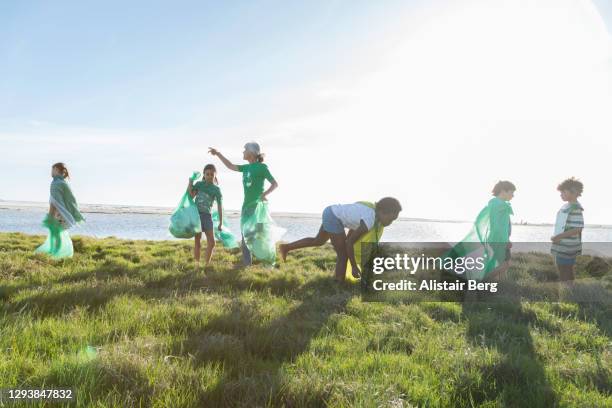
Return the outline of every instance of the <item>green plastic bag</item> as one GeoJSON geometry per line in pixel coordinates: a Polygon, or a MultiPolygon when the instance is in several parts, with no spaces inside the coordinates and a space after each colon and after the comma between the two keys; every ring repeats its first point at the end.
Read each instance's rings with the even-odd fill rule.
{"type": "Polygon", "coordinates": [[[226,221],[226,218],[223,219],[222,229],[220,232],[218,228],[219,220],[219,215],[217,210],[213,208],[212,217],[214,227],[214,231],[215,239],[221,242],[225,248],[237,248],[239,245],[236,238],[229,227],[226,221]]]}
{"type": "MultiPolygon", "coordinates": [[[[170,221],[169,230],[172,235],[177,238],[191,238],[195,236],[195,234],[202,232],[201,223],[197,206],[187,190],[181,199],[181,200],[177,208],[171,216],[170,221]]],[[[198,179],[201,173],[194,172],[191,178],[193,180],[198,179]]]]}
{"type": "Polygon", "coordinates": [[[47,228],[49,232],[45,242],[34,251],[37,253],[41,253],[49,255],[54,259],[68,258],[73,256],[73,243],[67,230],[62,226],[58,220],[49,214],[48,213],[43,222],[43,227],[47,228]]]}
{"type": "Polygon", "coordinates": [[[266,264],[274,266],[276,260],[276,245],[286,230],[277,226],[270,215],[268,203],[263,201],[258,201],[256,207],[251,211],[243,212],[241,219],[241,229],[245,245],[254,256],[266,264]]]}
{"type": "Polygon", "coordinates": [[[468,257],[473,258],[482,257],[484,261],[484,268],[467,271],[461,277],[480,281],[484,279],[494,270],[506,260],[506,252],[510,234],[510,217],[513,213],[512,209],[509,203],[496,197],[495,196],[479,214],[475,222],[472,229],[464,239],[453,247],[443,258],[449,258],[468,257]]]}

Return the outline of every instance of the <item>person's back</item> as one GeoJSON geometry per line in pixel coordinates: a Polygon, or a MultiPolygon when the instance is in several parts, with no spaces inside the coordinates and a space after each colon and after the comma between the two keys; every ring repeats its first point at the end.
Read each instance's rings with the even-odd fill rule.
{"type": "Polygon", "coordinates": [[[331,205],[331,210],[334,214],[342,223],[344,227],[353,230],[358,229],[362,220],[364,222],[368,230],[373,228],[375,221],[375,209],[368,206],[362,203],[356,202],[358,203],[344,204],[337,204],[331,205]]]}

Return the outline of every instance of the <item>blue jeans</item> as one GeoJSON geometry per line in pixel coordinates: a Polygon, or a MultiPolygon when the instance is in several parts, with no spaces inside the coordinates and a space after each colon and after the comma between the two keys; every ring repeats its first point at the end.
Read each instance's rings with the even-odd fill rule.
{"type": "Polygon", "coordinates": [[[244,238],[243,236],[242,239],[241,245],[242,255],[242,261],[244,266],[250,266],[252,263],[252,259],[251,254],[248,248],[245,243],[244,238]]]}
{"type": "MultiPolygon", "coordinates": [[[[242,257],[243,266],[250,266],[252,263],[252,257],[250,251],[246,245],[244,237],[242,234],[242,224],[241,226],[241,235],[242,239],[241,243],[242,257]]],[[[250,208],[243,208],[241,212],[241,221],[243,217],[248,217],[253,215],[255,211],[255,207],[250,208]]]]}

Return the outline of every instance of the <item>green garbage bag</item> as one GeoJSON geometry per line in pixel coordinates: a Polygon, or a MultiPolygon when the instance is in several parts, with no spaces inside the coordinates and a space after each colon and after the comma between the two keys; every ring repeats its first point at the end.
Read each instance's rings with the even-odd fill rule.
{"type": "MultiPolygon", "coordinates": [[[[195,236],[195,234],[202,232],[201,223],[197,206],[187,190],[181,199],[181,200],[177,208],[171,216],[170,221],[169,230],[172,235],[177,238],[191,238],[195,236]]],[[[200,177],[200,173],[195,171],[191,177],[192,181],[200,177]]]]}
{"type": "Polygon", "coordinates": [[[270,215],[268,203],[263,201],[258,201],[255,208],[251,211],[243,211],[241,219],[241,229],[244,242],[251,254],[266,264],[274,266],[276,260],[276,245],[286,230],[277,226],[270,215]]]}
{"type": "Polygon", "coordinates": [[[239,245],[236,238],[232,232],[228,225],[225,217],[224,216],[221,232],[218,228],[219,220],[219,215],[217,210],[213,208],[212,217],[214,228],[214,234],[216,240],[221,242],[225,248],[237,248],[239,245]]]}
{"type": "Polygon", "coordinates": [[[74,256],[73,255],[73,244],[68,232],[60,223],[57,219],[49,214],[48,213],[43,222],[43,227],[48,228],[48,235],[45,242],[34,251],[37,253],[41,253],[49,255],[54,259],[60,259],[74,256]]]}
{"type": "Polygon", "coordinates": [[[63,177],[55,176],[51,184],[50,191],[50,197],[49,202],[58,213],[58,214],[64,222],[65,229],[71,228],[85,221],[85,220],[79,210],[77,202],[68,183],[67,183],[63,177]]]}
{"type": "Polygon", "coordinates": [[[467,280],[476,280],[480,281],[484,279],[494,270],[506,260],[507,246],[509,241],[511,224],[510,217],[513,213],[510,203],[494,196],[489,202],[486,207],[481,210],[471,230],[463,240],[457,244],[448,252],[443,257],[448,258],[468,257],[472,258],[483,257],[484,268],[478,269],[466,270],[465,273],[459,275],[467,280]]]}

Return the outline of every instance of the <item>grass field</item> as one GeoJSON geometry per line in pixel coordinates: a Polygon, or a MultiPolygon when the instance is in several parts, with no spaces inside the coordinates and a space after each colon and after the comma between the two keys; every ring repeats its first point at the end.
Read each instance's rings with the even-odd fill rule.
{"type": "MultiPolygon", "coordinates": [[[[329,247],[294,252],[287,263],[271,270],[262,267],[238,268],[239,253],[218,248],[210,271],[193,271],[190,242],[157,242],[75,238],[75,258],[56,262],[32,252],[44,239],[20,234],[0,234],[0,388],[72,387],[81,407],[112,407],[326,406],[341,407],[498,407],[612,407],[612,309],[596,304],[546,303],[499,304],[422,303],[408,304],[362,303],[357,286],[335,284],[332,275],[334,255],[329,247]]],[[[555,269],[547,255],[519,255],[515,273],[521,268],[555,269]]]]}

